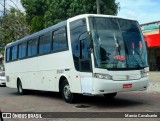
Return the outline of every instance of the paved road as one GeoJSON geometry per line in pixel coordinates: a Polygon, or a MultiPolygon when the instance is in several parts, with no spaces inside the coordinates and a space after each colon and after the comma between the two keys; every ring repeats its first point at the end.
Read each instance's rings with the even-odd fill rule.
{"type": "Polygon", "coordinates": [[[0,87],[0,99],[4,97],[12,97],[16,95],[17,95],[19,94],[15,91],[18,89],[12,89],[7,87],[1,86],[0,87]]]}
{"type": "Polygon", "coordinates": [[[22,96],[18,94],[16,89],[12,89],[4,87],[0,87],[0,107],[3,112],[7,111],[10,112],[46,112],[159,112],[160,110],[160,92],[156,91],[132,92],[119,93],[115,99],[111,100],[106,100],[103,96],[93,97],[84,97],[78,102],[80,103],[72,104],[68,104],[63,101],[58,93],[44,92],[33,92],[27,95],[22,96]]]}
{"type": "Polygon", "coordinates": [[[111,112],[118,111],[125,111],[123,112],[130,111],[160,111],[160,92],[151,92],[147,91],[141,92],[139,91],[135,92],[131,92],[119,93],[116,97],[115,99],[111,100],[111,101],[106,99],[102,96],[92,97],[83,97],[78,103],[74,104],[68,104],[63,101],[58,93],[46,92],[33,92],[27,95],[19,95],[15,89],[11,89],[3,87],[3,89],[1,86],[0,91],[0,107],[2,111],[38,111],[47,112],[45,111],[54,112],[66,112],[75,111],[73,112],[84,111],[107,111],[111,112]]]}

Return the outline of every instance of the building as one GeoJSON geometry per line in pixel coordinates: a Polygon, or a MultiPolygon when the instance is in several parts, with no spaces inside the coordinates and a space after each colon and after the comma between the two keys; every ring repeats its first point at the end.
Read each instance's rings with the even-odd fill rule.
{"type": "Polygon", "coordinates": [[[147,24],[142,24],[141,27],[146,43],[148,48],[148,59],[151,72],[152,71],[160,71],[160,21],[154,21],[156,22],[145,23],[147,24]]]}

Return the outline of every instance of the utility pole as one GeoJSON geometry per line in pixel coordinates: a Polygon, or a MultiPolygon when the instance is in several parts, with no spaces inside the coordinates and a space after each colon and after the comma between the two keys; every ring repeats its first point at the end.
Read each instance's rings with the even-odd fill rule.
{"type": "Polygon", "coordinates": [[[6,13],[6,1],[4,0],[4,17],[6,13]]]}
{"type": "Polygon", "coordinates": [[[97,8],[97,14],[100,14],[100,0],[96,0],[97,8]]]}

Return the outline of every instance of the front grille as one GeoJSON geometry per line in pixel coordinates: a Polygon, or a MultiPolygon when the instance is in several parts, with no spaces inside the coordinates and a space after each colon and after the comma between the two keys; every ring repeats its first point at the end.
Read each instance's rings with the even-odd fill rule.
{"type": "Polygon", "coordinates": [[[141,78],[141,75],[115,75],[117,76],[113,76],[112,79],[115,81],[126,81],[133,80],[137,80],[141,78]]]}

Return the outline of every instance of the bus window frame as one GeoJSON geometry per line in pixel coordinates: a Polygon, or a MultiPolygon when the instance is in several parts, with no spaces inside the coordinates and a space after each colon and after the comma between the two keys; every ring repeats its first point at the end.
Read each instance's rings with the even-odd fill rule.
{"type": "Polygon", "coordinates": [[[10,47],[6,48],[6,53],[5,51],[6,55],[5,60],[7,63],[12,61],[11,58],[11,47],[10,47]],[[9,49],[9,60],[7,60],[8,53],[7,53],[8,48],[9,49]]]}
{"type": "MultiPolygon", "coordinates": [[[[67,30],[67,26],[65,25],[66,26],[62,26],[54,30],[52,30],[51,35],[51,45],[52,53],[55,53],[69,50],[69,45],[68,41],[69,43],[68,39],[67,30]],[[58,31],[62,29],[63,27],[65,30],[66,37],[66,41],[67,47],[63,49],[60,49],[54,50],[53,46],[54,38],[53,40],[54,32],[56,32],[57,30],[59,36],[59,32],[58,31]]],[[[59,38],[58,41],[59,43],[59,38]]]]}
{"type": "Polygon", "coordinates": [[[18,44],[18,60],[26,59],[28,56],[27,52],[28,48],[28,41],[24,41],[24,42],[18,44]],[[20,46],[21,45],[25,43],[26,44],[26,48],[25,57],[21,57],[20,59],[19,54],[20,48],[19,50],[20,46]]]}
{"type": "Polygon", "coordinates": [[[36,36],[35,38],[33,38],[27,41],[27,58],[36,57],[38,54],[38,41],[36,36]],[[28,52],[29,42],[33,41],[31,42],[36,41],[36,54],[34,55],[30,55],[29,57],[28,52]]]}
{"type": "MultiPolygon", "coordinates": [[[[37,54],[39,56],[43,55],[50,54],[52,50],[51,45],[51,37],[50,39],[51,32],[49,31],[44,33],[38,37],[38,42],[37,46],[38,44],[37,49],[38,49],[37,54]],[[45,38],[46,35],[44,34],[48,34],[49,35],[49,39],[50,43],[49,41],[50,45],[50,50],[46,52],[40,53],[40,38],[44,36],[45,38]]],[[[44,41],[43,39],[42,41],[44,41]]]]}
{"type": "Polygon", "coordinates": [[[11,61],[15,61],[18,60],[18,52],[19,48],[18,50],[18,45],[13,45],[15,46],[10,47],[10,57],[11,55],[10,59],[11,61]],[[11,58],[13,57],[13,53],[12,52],[14,47],[16,47],[17,51],[16,49],[16,58],[15,59],[11,58]]]}

